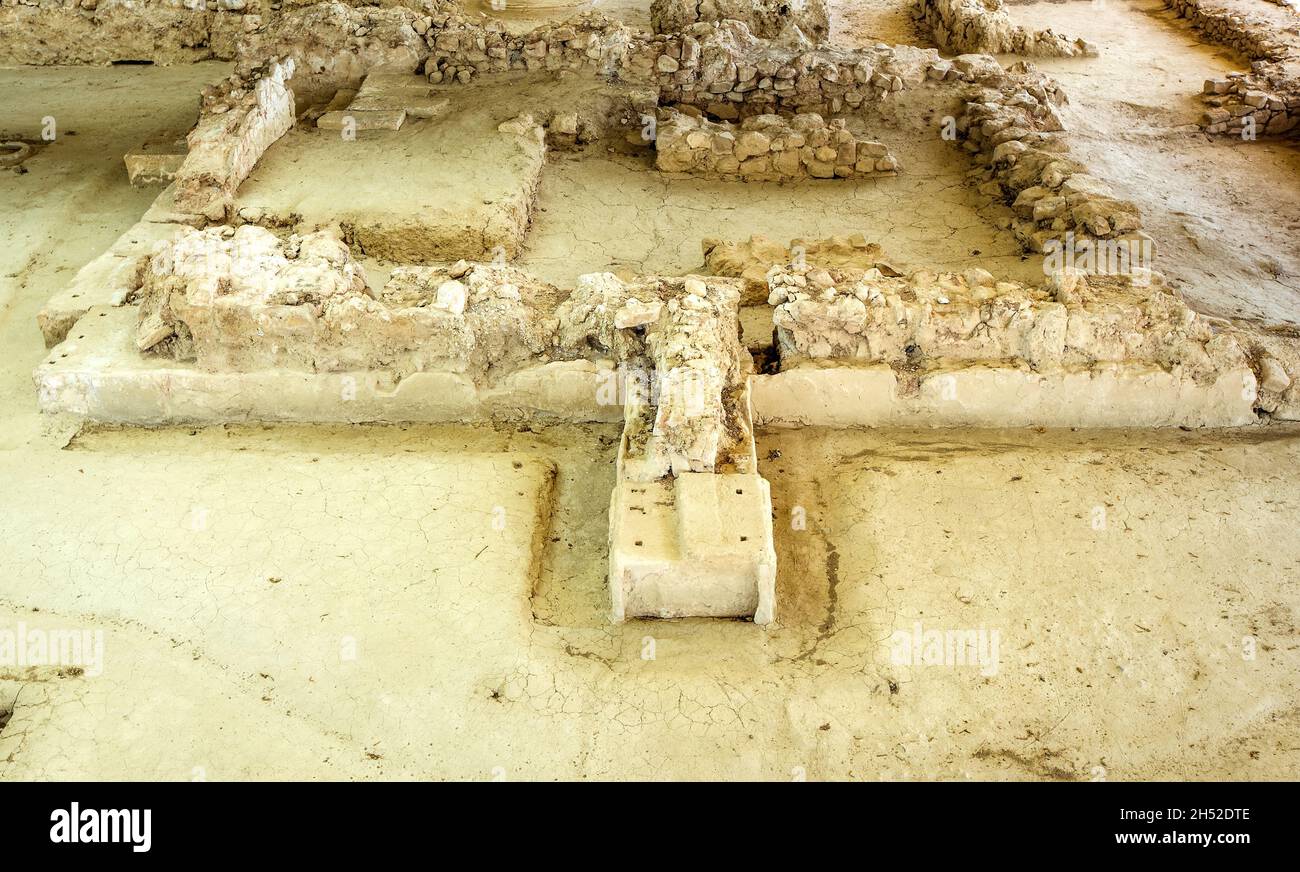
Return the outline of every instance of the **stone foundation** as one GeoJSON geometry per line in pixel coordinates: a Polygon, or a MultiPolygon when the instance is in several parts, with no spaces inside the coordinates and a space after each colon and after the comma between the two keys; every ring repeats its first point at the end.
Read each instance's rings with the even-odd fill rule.
{"type": "Polygon", "coordinates": [[[899,275],[885,259],[880,246],[870,242],[861,234],[823,239],[793,239],[787,244],[776,242],[765,236],[755,234],[742,243],[709,238],[701,241],[706,269],[712,275],[743,278],[742,305],[766,305],[769,295],[768,274],[773,266],[785,266],[798,262],[817,267],[830,267],[867,269],[878,268],[886,275],[899,275]]]}
{"type": "Polygon", "coordinates": [[[1004,8],[1002,0],[921,0],[914,15],[917,20],[923,21],[933,34],[936,43],[946,50],[958,53],[1014,54],[1027,56],[1094,57],[1098,54],[1096,47],[1082,39],[1074,39],[1057,34],[1050,29],[1036,31],[1014,24],[1004,8]]]}
{"type": "Polygon", "coordinates": [[[895,175],[899,164],[883,144],[856,136],[839,120],[827,124],[819,114],[800,114],[787,121],[776,115],[752,116],[739,125],[710,121],[697,115],[668,110],[661,112],[655,138],[656,166],[661,172],[682,173],[732,180],[759,181],[787,181],[803,179],[847,179],[895,175]]]}
{"type": "Polygon", "coordinates": [[[1164,0],[1166,6],[1215,43],[1233,48],[1252,60],[1282,60],[1290,53],[1286,41],[1280,38],[1267,21],[1210,0],[1164,0]]]}
{"type": "Polygon", "coordinates": [[[1207,133],[1232,135],[1250,139],[1260,135],[1280,135],[1295,131],[1300,122],[1300,79],[1276,84],[1256,75],[1236,74],[1223,79],[1212,79],[1205,82],[1202,99],[1208,106],[1201,123],[1207,133]]]}
{"type": "Polygon", "coordinates": [[[1167,6],[1213,42],[1233,48],[1253,61],[1251,73],[1206,80],[1201,97],[1207,108],[1200,122],[1207,133],[1231,135],[1247,139],[1291,133],[1300,125],[1300,33],[1293,25],[1287,33],[1278,29],[1275,18],[1262,14],[1264,10],[1249,11],[1213,0],[1164,0],[1167,6]]]}
{"type": "Polygon", "coordinates": [[[193,360],[201,370],[242,372],[281,369],[315,372],[349,372],[382,367],[399,375],[430,370],[466,375],[474,382],[497,377],[544,360],[551,349],[557,290],[507,266],[404,267],[396,269],[382,291],[370,290],[363,271],[338,236],[323,232],[281,239],[261,227],[245,225],[235,230],[220,228],[183,232],[172,246],[151,257],[138,295],[141,305],[136,347],[180,360],[193,360]]]}
{"type": "Polygon", "coordinates": [[[886,277],[876,271],[776,267],[769,276],[782,372],[755,381],[755,400],[762,422],[838,426],[932,425],[1025,426],[1031,421],[1049,426],[1219,426],[1241,426],[1255,421],[1262,377],[1235,331],[1218,329],[1185,306],[1155,274],[1121,277],[1087,277],[1077,271],[1060,272],[1043,288],[998,281],[978,268],[963,275],[918,273],[907,279],[886,277]]]}
{"type": "Polygon", "coordinates": [[[714,23],[729,19],[744,22],[754,34],[764,38],[776,38],[789,26],[797,27],[802,34],[817,42],[824,42],[830,34],[829,15],[825,0],[652,0],[650,10],[652,30],[657,33],[678,33],[697,23],[714,23]]]}
{"type": "Polygon", "coordinates": [[[1011,230],[1029,251],[1056,254],[1072,259],[1086,248],[1103,257],[1129,258],[1148,267],[1154,256],[1154,244],[1141,230],[1141,214],[1133,203],[1117,198],[1106,183],[1088,174],[1085,166],[1070,157],[1067,144],[1057,135],[1064,127],[1055,108],[1065,99],[1050,79],[1026,79],[999,87],[973,90],[955,124],[964,146],[980,165],[980,191],[1012,205],[1011,230]]]}
{"type": "Polygon", "coordinates": [[[295,99],[287,83],[294,73],[293,59],[272,62],[243,73],[237,73],[221,84],[205,91],[199,122],[187,137],[189,152],[175,175],[175,206],[179,211],[198,214],[215,221],[224,220],[238,188],[270,145],[292,128],[295,118],[295,99]]]}

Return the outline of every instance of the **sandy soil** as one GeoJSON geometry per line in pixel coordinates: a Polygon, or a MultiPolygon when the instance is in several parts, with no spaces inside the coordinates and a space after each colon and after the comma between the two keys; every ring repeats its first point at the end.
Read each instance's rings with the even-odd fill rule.
{"type": "MultiPolygon", "coordinates": [[[[197,87],[225,72],[224,66],[0,71],[0,130],[34,139],[50,113],[65,135],[27,161],[28,174],[0,173],[0,235],[12,241],[0,254],[0,475],[7,496],[0,517],[0,625],[103,630],[103,673],[15,668],[0,672],[0,778],[414,778],[1109,779],[1300,778],[1297,608],[1300,427],[1223,432],[768,432],[759,435],[760,471],[772,481],[779,562],[777,623],[766,630],[739,621],[605,622],[605,537],[616,428],[217,427],[200,430],[84,430],[36,415],[29,372],[44,352],[34,318],[40,304],[141,215],[156,192],[128,188],[120,155],[164,128],[179,133],[193,120],[197,87]],[[997,633],[998,657],[980,665],[908,665],[890,642],[921,629],[997,633]]],[[[728,232],[790,236],[862,230],[899,258],[955,263],[975,248],[1028,270],[979,215],[979,204],[935,146],[895,134],[913,175],[857,190],[838,210],[798,186],[766,192],[660,180],[629,158],[598,154],[548,165],[525,263],[555,278],[612,264],[673,271],[698,263],[698,237],[728,232]]],[[[1218,212],[1219,178],[1231,169],[1245,185],[1260,164],[1221,157],[1267,151],[1205,143],[1206,172],[1176,190],[1223,224],[1225,247],[1198,252],[1193,266],[1241,280],[1232,292],[1257,314],[1294,314],[1290,297],[1247,274],[1243,210],[1218,212]]],[[[1171,135],[1124,138],[1102,174],[1156,160],[1171,135]]],[[[1121,101],[1090,101],[1075,84],[1075,113],[1095,105],[1099,126],[1122,116],[1121,101]]],[[[1295,190],[1255,175],[1254,190],[1283,206],[1295,190]]],[[[1077,125],[1080,138],[1105,159],[1103,129],[1077,125]]],[[[1207,54],[1179,60],[1188,77],[1207,54]]]]}
{"type": "Polygon", "coordinates": [[[773,481],[780,563],[778,624],[765,630],[740,622],[682,621],[607,625],[603,572],[605,514],[615,429],[561,428],[539,434],[456,428],[275,428],[83,433],[66,447],[37,442],[2,458],[12,500],[30,508],[0,523],[12,572],[0,598],[0,626],[89,627],[105,631],[102,675],[19,670],[0,683],[15,712],[0,738],[0,777],[251,778],[265,777],[644,778],[1267,778],[1296,777],[1300,742],[1293,678],[1299,666],[1295,608],[1300,549],[1289,532],[1300,498],[1289,473],[1300,452],[1297,430],[1228,435],[780,432],[761,436],[762,469],[773,481]],[[890,634],[923,629],[998,632],[995,669],[898,663],[890,634]],[[557,475],[551,524],[538,527],[552,462],[557,475]],[[531,549],[541,536],[544,568],[532,596],[531,549]]]}
{"type": "Polygon", "coordinates": [[[922,28],[917,28],[911,18],[912,3],[908,0],[828,0],[831,23],[831,40],[835,45],[852,46],[867,46],[879,43],[916,45],[924,47],[934,47],[931,35],[922,28]]]}
{"type": "Polygon", "coordinates": [[[1202,107],[1196,99],[1204,79],[1250,68],[1248,62],[1228,50],[1199,44],[1196,35],[1157,0],[1108,1],[1099,13],[1091,2],[1045,3],[1007,7],[1014,21],[1089,39],[1101,47],[1100,59],[1036,59],[1032,62],[1061,81],[1069,95],[1070,148],[1093,172],[1142,209],[1145,230],[1157,240],[1157,265],[1198,309],[1218,316],[1300,323],[1300,187],[1288,182],[1300,177],[1300,151],[1294,143],[1265,139],[1244,142],[1225,137],[1207,137],[1194,127],[1202,107]]]}

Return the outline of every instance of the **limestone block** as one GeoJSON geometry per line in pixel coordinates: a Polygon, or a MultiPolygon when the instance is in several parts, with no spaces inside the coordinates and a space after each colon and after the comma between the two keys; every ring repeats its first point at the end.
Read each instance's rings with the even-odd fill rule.
{"type": "Polygon", "coordinates": [[[619,480],[611,502],[609,579],[614,622],[631,618],[748,617],[758,624],[769,624],[774,614],[776,560],[772,532],[770,488],[766,480],[755,474],[688,473],[651,482],[619,480]]]}

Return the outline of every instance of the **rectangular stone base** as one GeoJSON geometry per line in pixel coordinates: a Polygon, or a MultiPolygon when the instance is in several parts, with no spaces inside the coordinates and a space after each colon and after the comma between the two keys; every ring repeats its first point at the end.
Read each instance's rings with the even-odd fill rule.
{"type": "Polygon", "coordinates": [[[609,574],[613,621],[642,617],[667,618],[694,617],[752,618],[756,624],[768,624],[773,618],[776,557],[774,552],[769,483],[759,475],[748,474],[686,473],[649,482],[620,479],[611,500],[609,574]]]}
{"type": "Polygon", "coordinates": [[[1143,364],[1099,364],[1090,369],[1040,372],[1014,367],[973,366],[921,374],[916,390],[905,394],[894,371],[886,365],[855,367],[797,367],[776,374],[753,376],[751,384],[755,424],[772,426],[885,427],[1054,427],[1113,428],[1144,427],[1235,427],[1259,423],[1254,410],[1256,377],[1248,367],[1224,372],[1215,382],[1202,384],[1182,374],[1143,364]]]}
{"type": "Polygon", "coordinates": [[[138,352],[134,342],[138,308],[95,306],[79,319],[65,341],[49,352],[34,374],[40,410],[49,413],[66,413],[101,422],[153,426],[170,424],[251,421],[326,423],[397,422],[437,423],[530,420],[548,420],[574,423],[622,421],[622,406],[601,404],[602,386],[610,380],[610,365],[582,360],[544,363],[509,374],[492,385],[478,385],[462,374],[451,372],[414,372],[401,377],[382,371],[319,373],[279,369],[250,372],[207,372],[189,364],[138,352]]]}

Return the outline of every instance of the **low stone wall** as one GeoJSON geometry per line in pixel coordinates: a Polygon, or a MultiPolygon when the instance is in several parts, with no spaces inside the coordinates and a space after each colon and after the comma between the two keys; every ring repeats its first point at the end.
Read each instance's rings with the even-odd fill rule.
{"type": "Polygon", "coordinates": [[[1166,6],[1215,43],[1233,48],[1252,60],[1276,61],[1285,58],[1290,52],[1287,42],[1279,36],[1269,22],[1259,17],[1210,0],[1164,0],[1166,6]]]}
{"type": "Polygon", "coordinates": [[[95,299],[35,374],[42,409],[122,423],[243,420],[363,421],[624,420],[623,479],[642,482],[670,474],[754,473],[748,406],[766,423],[847,426],[1242,426],[1263,418],[1300,419],[1300,336],[1293,327],[1271,330],[1198,316],[1148,270],[1117,278],[1061,269],[1042,286],[1003,282],[975,267],[959,275],[922,271],[899,277],[864,239],[812,241],[817,260],[876,266],[819,266],[812,257],[788,257],[761,239],[739,245],[722,269],[743,275],[618,278],[606,273],[583,276],[572,292],[561,291],[513,267],[461,262],[448,267],[399,267],[383,290],[374,291],[336,232],[282,237],[253,225],[196,230],[175,225],[141,226],[77,281],[95,299]],[[776,258],[766,276],[779,352],[777,375],[753,376],[751,358],[738,348],[738,306],[748,295],[748,264],[776,258]]]}
{"type": "Polygon", "coordinates": [[[1034,30],[1015,24],[1005,10],[1002,0],[921,0],[914,13],[914,18],[925,23],[931,31],[937,44],[946,50],[963,53],[1013,54],[1030,56],[1095,57],[1098,53],[1096,47],[1083,39],[1074,39],[1056,33],[1050,29],[1034,30]]]}
{"type": "Polygon", "coordinates": [[[655,36],[592,13],[516,36],[497,23],[459,22],[430,34],[431,50],[424,68],[434,82],[467,82],[480,73],[514,70],[584,70],[634,83],[657,85],[662,103],[695,106],[724,121],[759,114],[813,112],[832,117],[882,99],[890,93],[931,80],[960,80],[961,74],[935,51],[903,46],[852,50],[818,49],[795,33],[776,40],[759,39],[740,21],[694,25],[682,33],[655,36]]]}
{"type": "Polygon", "coordinates": [[[855,136],[840,119],[827,123],[819,114],[799,114],[788,120],[775,115],[752,116],[741,123],[712,122],[695,114],[664,110],[655,131],[656,165],[661,172],[685,173],[729,180],[778,181],[809,179],[842,179],[892,175],[898,171],[898,163],[883,144],[855,136]]]}
{"type": "Polygon", "coordinates": [[[824,42],[829,36],[829,16],[826,0],[652,0],[650,10],[651,26],[655,33],[668,34],[679,32],[698,22],[714,23],[729,19],[744,22],[754,34],[764,38],[777,38],[789,26],[797,27],[802,34],[819,43],[824,42]]]}
{"type": "Polygon", "coordinates": [[[893,423],[994,426],[1073,421],[1072,426],[1242,426],[1266,416],[1276,420],[1300,420],[1300,331],[1292,326],[1267,327],[1203,316],[1190,309],[1159,273],[1145,270],[1122,276],[1086,275],[1077,269],[1058,270],[1041,287],[999,280],[978,267],[959,274],[918,271],[905,278],[885,275],[877,268],[825,268],[805,263],[771,267],[767,280],[781,361],[779,375],[756,378],[755,405],[765,423],[884,426],[893,423]]]}
{"type": "MultiPolygon", "coordinates": [[[[1047,422],[1059,415],[1097,427],[1124,420],[1145,425],[1238,426],[1254,422],[1258,377],[1236,334],[1217,329],[1186,306],[1155,273],[1121,277],[1086,276],[1074,269],[1056,272],[1042,288],[998,280],[979,268],[958,275],[918,272],[907,278],[889,278],[877,271],[795,268],[773,268],[769,280],[782,367],[778,380],[806,381],[808,421],[819,423],[888,423],[894,416],[992,425],[1001,407],[1006,422],[1020,425],[1026,410],[1047,422]],[[836,378],[830,366],[853,368],[867,376],[873,392],[858,405],[848,400],[823,421],[815,394],[838,389],[842,400],[868,383],[836,378]],[[1091,400],[1068,412],[1071,391],[1091,400]]],[[[790,398],[759,391],[755,396],[776,420],[787,420],[790,398]]]]}
{"type": "Polygon", "coordinates": [[[248,28],[256,27],[260,16],[244,13],[248,5],[266,0],[233,0],[239,9],[229,7],[232,0],[208,3],[193,0],[8,0],[0,4],[0,64],[100,64],[129,61],[170,63],[234,57],[236,40],[248,28]]]}
{"type": "Polygon", "coordinates": [[[935,51],[903,46],[851,50],[817,49],[799,39],[763,40],[754,37],[742,23],[729,21],[716,26],[698,24],[688,32],[656,42],[652,55],[662,103],[692,105],[722,120],[733,120],[752,115],[814,112],[830,118],[885,99],[889,94],[933,80],[958,80],[961,74],[935,51]]]}
{"type": "Polygon", "coordinates": [[[1245,74],[1232,74],[1225,78],[1206,80],[1202,97],[1208,107],[1202,118],[1202,125],[1208,134],[1227,134],[1249,138],[1259,135],[1280,135],[1295,131],[1300,123],[1300,79],[1278,84],[1258,76],[1245,74]]]}
{"type": "Polygon", "coordinates": [[[140,311],[136,347],[179,360],[193,360],[202,370],[240,372],[279,369],[312,372],[343,372],[381,368],[397,374],[435,371],[465,375],[478,383],[546,360],[554,329],[555,289],[508,266],[398,267],[381,292],[370,289],[363,270],[336,233],[320,232],[282,239],[261,227],[246,225],[186,231],[150,259],[139,293],[140,311]]]}
{"type": "MultiPolygon", "coordinates": [[[[449,19],[444,26],[433,28],[426,35],[429,53],[424,68],[431,81],[437,83],[466,83],[478,74],[513,71],[559,70],[576,71],[586,69],[609,75],[625,74],[634,52],[634,42],[644,46],[649,35],[597,13],[587,13],[566,21],[547,23],[523,34],[511,33],[502,22],[493,20],[484,22],[462,17],[449,19]]],[[[649,66],[642,64],[643,77],[649,78],[649,66]]]]}
{"type": "Polygon", "coordinates": [[[1218,0],[1165,0],[1166,5],[1212,42],[1233,48],[1252,60],[1251,72],[1206,80],[1201,97],[1207,108],[1200,122],[1207,133],[1231,135],[1251,139],[1261,135],[1281,135],[1295,131],[1300,123],[1300,30],[1293,14],[1261,8],[1248,9],[1218,0]],[[1279,16],[1290,26],[1280,27],[1279,16]]]}
{"type": "Polygon", "coordinates": [[[731,241],[714,238],[703,238],[701,245],[706,270],[712,275],[742,278],[744,282],[742,306],[765,305],[769,294],[767,273],[774,266],[800,262],[823,267],[880,268],[886,276],[899,274],[886,260],[879,245],[869,242],[862,233],[818,239],[794,238],[787,245],[756,233],[744,241],[731,241]]]}
{"type": "Polygon", "coordinates": [[[175,206],[178,211],[202,215],[213,221],[223,220],[239,185],[249,174],[268,147],[291,128],[295,120],[295,95],[287,85],[294,72],[294,60],[288,59],[282,62],[273,61],[251,70],[238,72],[222,83],[205,89],[198,123],[187,137],[189,152],[175,176],[175,206]]]}
{"type": "MultiPolygon", "coordinates": [[[[1020,82],[1010,81],[999,88],[972,89],[961,115],[955,119],[956,131],[964,138],[963,147],[973,155],[982,168],[980,192],[1010,204],[1014,213],[1009,228],[1028,250],[1042,253],[1054,251],[1068,256],[1101,241],[1119,241],[1139,249],[1140,265],[1148,265],[1154,254],[1151,239],[1141,232],[1141,215],[1134,203],[1118,198],[1104,182],[1088,174],[1085,166],[1070,157],[1067,144],[1057,134],[1064,129],[1055,108],[1065,99],[1051,79],[1023,77],[1020,82]]],[[[1118,256],[1125,256],[1133,250],[1125,247],[1118,256]]]]}
{"type": "MultiPolygon", "coordinates": [[[[93,64],[140,61],[168,64],[213,59],[262,58],[273,54],[284,55],[294,42],[304,45],[332,43],[337,53],[384,53],[384,44],[401,42],[400,26],[457,12],[459,6],[451,0],[297,0],[1,0],[0,5],[0,64],[93,64]],[[265,43],[266,51],[247,49],[265,43]],[[317,27],[302,27],[308,21],[317,27]]],[[[324,51],[317,58],[324,65],[334,65],[324,51]]]]}
{"type": "MultiPolygon", "coordinates": [[[[935,50],[904,46],[851,49],[818,48],[794,27],[772,40],[757,37],[742,21],[700,22],[679,33],[653,34],[591,12],[566,21],[550,22],[522,34],[511,34],[502,21],[469,17],[445,0],[427,0],[419,6],[352,6],[336,1],[282,8],[264,14],[200,13],[232,19],[231,35],[218,43],[212,32],[197,29],[191,39],[181,27],[158,30],[171,46],[195,46],[166,59],[235,58],[244,63],[259,63],[270,57],[294,59],[297,71],[291,84],[301,106],[327,102],[339,88],[355,89],[370,71],[425,72],[435,84],[465,83],[480,74],[516,71],[580,71],[626,84],[654,86],[662,103],[696,106],[718,119],[735,120],[752,115],[815,112],[831,118],[883,100],[895,92],[930,81],[958,81],[967,77],[935,50]]],[[[32,34],[9,43],[12,63],[96,62],[111,59],[91,51],[71,54],[42,52],[49,39],[59,43],[58,27],[40,26],[32,34]]],[[[87,44],[113,45],[111,36],[99,33],[86,36],[87,44]]],[[[138,18],[156,7],[149,4],[131,13],[138,18]]],[[[25,6],[36,17],[47,11],[25,6]]]]}
{"type": "Polygon", "coordinates": [[[1178,367],[1200,379],[1216,380],[1223,371],[1247,365],[1237,342],[1219,332],[1189,309],[1155,272],[1119,277],[1087,276],[1076,270],[1060,270],[1039,287],[997,280],[987,271],[975,267],[960,275],[919,271],[907,277],[886,277],[877,269],[860,270],[791,266],[769,272],[770,303],[776,306],[774,317],[783,364],[803,359],[842,358],[907,367],[938,360],[971,364],[1019,360],[1039,371],[1060,367],[1087,367],[1099,363],[1134,363],[1178,367]]]}
{"type": "Polygon", "coordinates": [[[942,78],[950,68],[934,51],[906,47],[842,51],[818,48],[795,32],[775,41],[759,38],[741,21],[695,24],[683,32],[657,35],[632,28],[593,12],[561,22],[546,24],[524,34],[511,34],[500,22],[452,21],[428,35],[430,50],[423,70],[436,83],[469,82],[478,74],[528,70],[585,71],[630,82],[657,84],[663,102],[696,105],[726,120],[773,111],[817,111],[834,115],[928,78],[942,78]]]}

